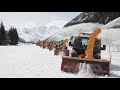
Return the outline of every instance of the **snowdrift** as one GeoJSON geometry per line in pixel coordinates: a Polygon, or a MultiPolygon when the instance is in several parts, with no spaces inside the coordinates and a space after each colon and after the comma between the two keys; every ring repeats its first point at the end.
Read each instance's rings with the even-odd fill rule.
{"type": "Polygon", "coordinates": [[[104,26],[106,28],[120,28],[120,17],[119,17],[115,19],[104,26]]]}
{"type": "Polygon", "coordinates": [[[110,45],[111,47],[111,51],[120,51],[120,38],[119,40],[120,36],[120,17],[118,17],[118,18],[101,27],[102,31],[101,36],[103,39],[102,38],[103,43],[106,43],[106,45],[110,45]]]}

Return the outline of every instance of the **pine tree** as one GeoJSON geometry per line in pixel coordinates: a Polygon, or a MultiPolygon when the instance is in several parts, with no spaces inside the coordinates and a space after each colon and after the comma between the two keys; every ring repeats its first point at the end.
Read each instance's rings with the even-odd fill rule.
{"type": "Polygon", "coordinates": [[[9,44],[12,45],[17,45],[18,43],[19,37],[18,39],[18,34],[16,28],[12,27],[14,28],[11,27],[8,34],[9,38],[9,44]]]}
{"type": "Polygon", "coordinates": [[[16,41],[15,39],[15,44],[18,44],[19,39],[16,27],[15,30],[15,37],[16,41]]]}
{"type": "MultiPolygon", "coordinates": [[[[2,35],[0,31],[0,45],[2,45],[2,35]]],[[[1,30],[0,30],[1,31],[1,30]]]]}
{"type": "Polygon", "coordinates": [[[6,41],[6,32],[2,21],[1,20],[0,32],[0,45],[6,45],[7,44],[6,41]]]}

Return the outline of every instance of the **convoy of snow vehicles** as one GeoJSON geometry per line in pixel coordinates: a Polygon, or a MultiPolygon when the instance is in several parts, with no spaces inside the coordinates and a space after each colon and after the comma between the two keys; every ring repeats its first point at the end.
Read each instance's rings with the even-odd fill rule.
{"type": "Polygon", "coordinates": [[[44,49],[46,48],[50,50],[54,50],[54,55],[59,55],[61,52],[62,56],[61,70],[64,72],[77,74],[81,69],[83,65],[83,63],[88,64],[89,64],[94,74],[99,75],[103,75],[103,76],[107,75],[110,76],[110,68],[109,66],[111,62],[111,60],[109,60],[101,59],[101,50],[105,50],[106,49],[106,45],[103,45],[101,48],[101,37],[99,37],[100,32],[101,34],[101,29],[99,28],[92,33],[80,33],[76,35],[71,36],[70,38],[66,38],[65,40],[57,41],[50,41],[46,40],[37,42],[36,45],[42,47],[44,49]]]}

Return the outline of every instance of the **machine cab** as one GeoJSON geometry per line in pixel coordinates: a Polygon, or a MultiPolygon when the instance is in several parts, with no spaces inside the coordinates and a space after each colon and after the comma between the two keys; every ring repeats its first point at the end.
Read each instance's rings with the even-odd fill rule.
{"type": "MultiPolygon", "coordinates": [[[[86,51],[89,39],[89,36],[79,36],[79,37],[75,39],[74,43],[73,48],[77,53],[78,55],[83,54],[85,54],[85,50],[86,51]]],[[[101,39],[100,38],[96,38],[94,44],[93,57],[97,59],[100,59],[101,57],[101,39]]]]}
{"type": "Polygon", "coordinates": [[[90,37],[79,37],[74,41],[74,45],[73,48],[77,53],[78,55],[83,54],[85,54],[85,50],[86,50],[89,38],[90,37]]]}

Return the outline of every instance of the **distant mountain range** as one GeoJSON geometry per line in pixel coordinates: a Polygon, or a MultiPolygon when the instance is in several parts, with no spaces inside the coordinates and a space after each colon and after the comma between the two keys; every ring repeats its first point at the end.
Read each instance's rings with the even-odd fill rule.
{"type": "Polygon", "coordinates": [[[18,33],[21,43],[22,41],[25,42],[36,42],[40,40],[43,40],[51,36],[56,32],[58,32],[59,28],[55,26],[49,26],[51,27],[43,26],[36,26],[38,27],[34,27],[28,28],[30,27],[26,28],[18,29],[18,31],[17,29],[18,33]]]}

